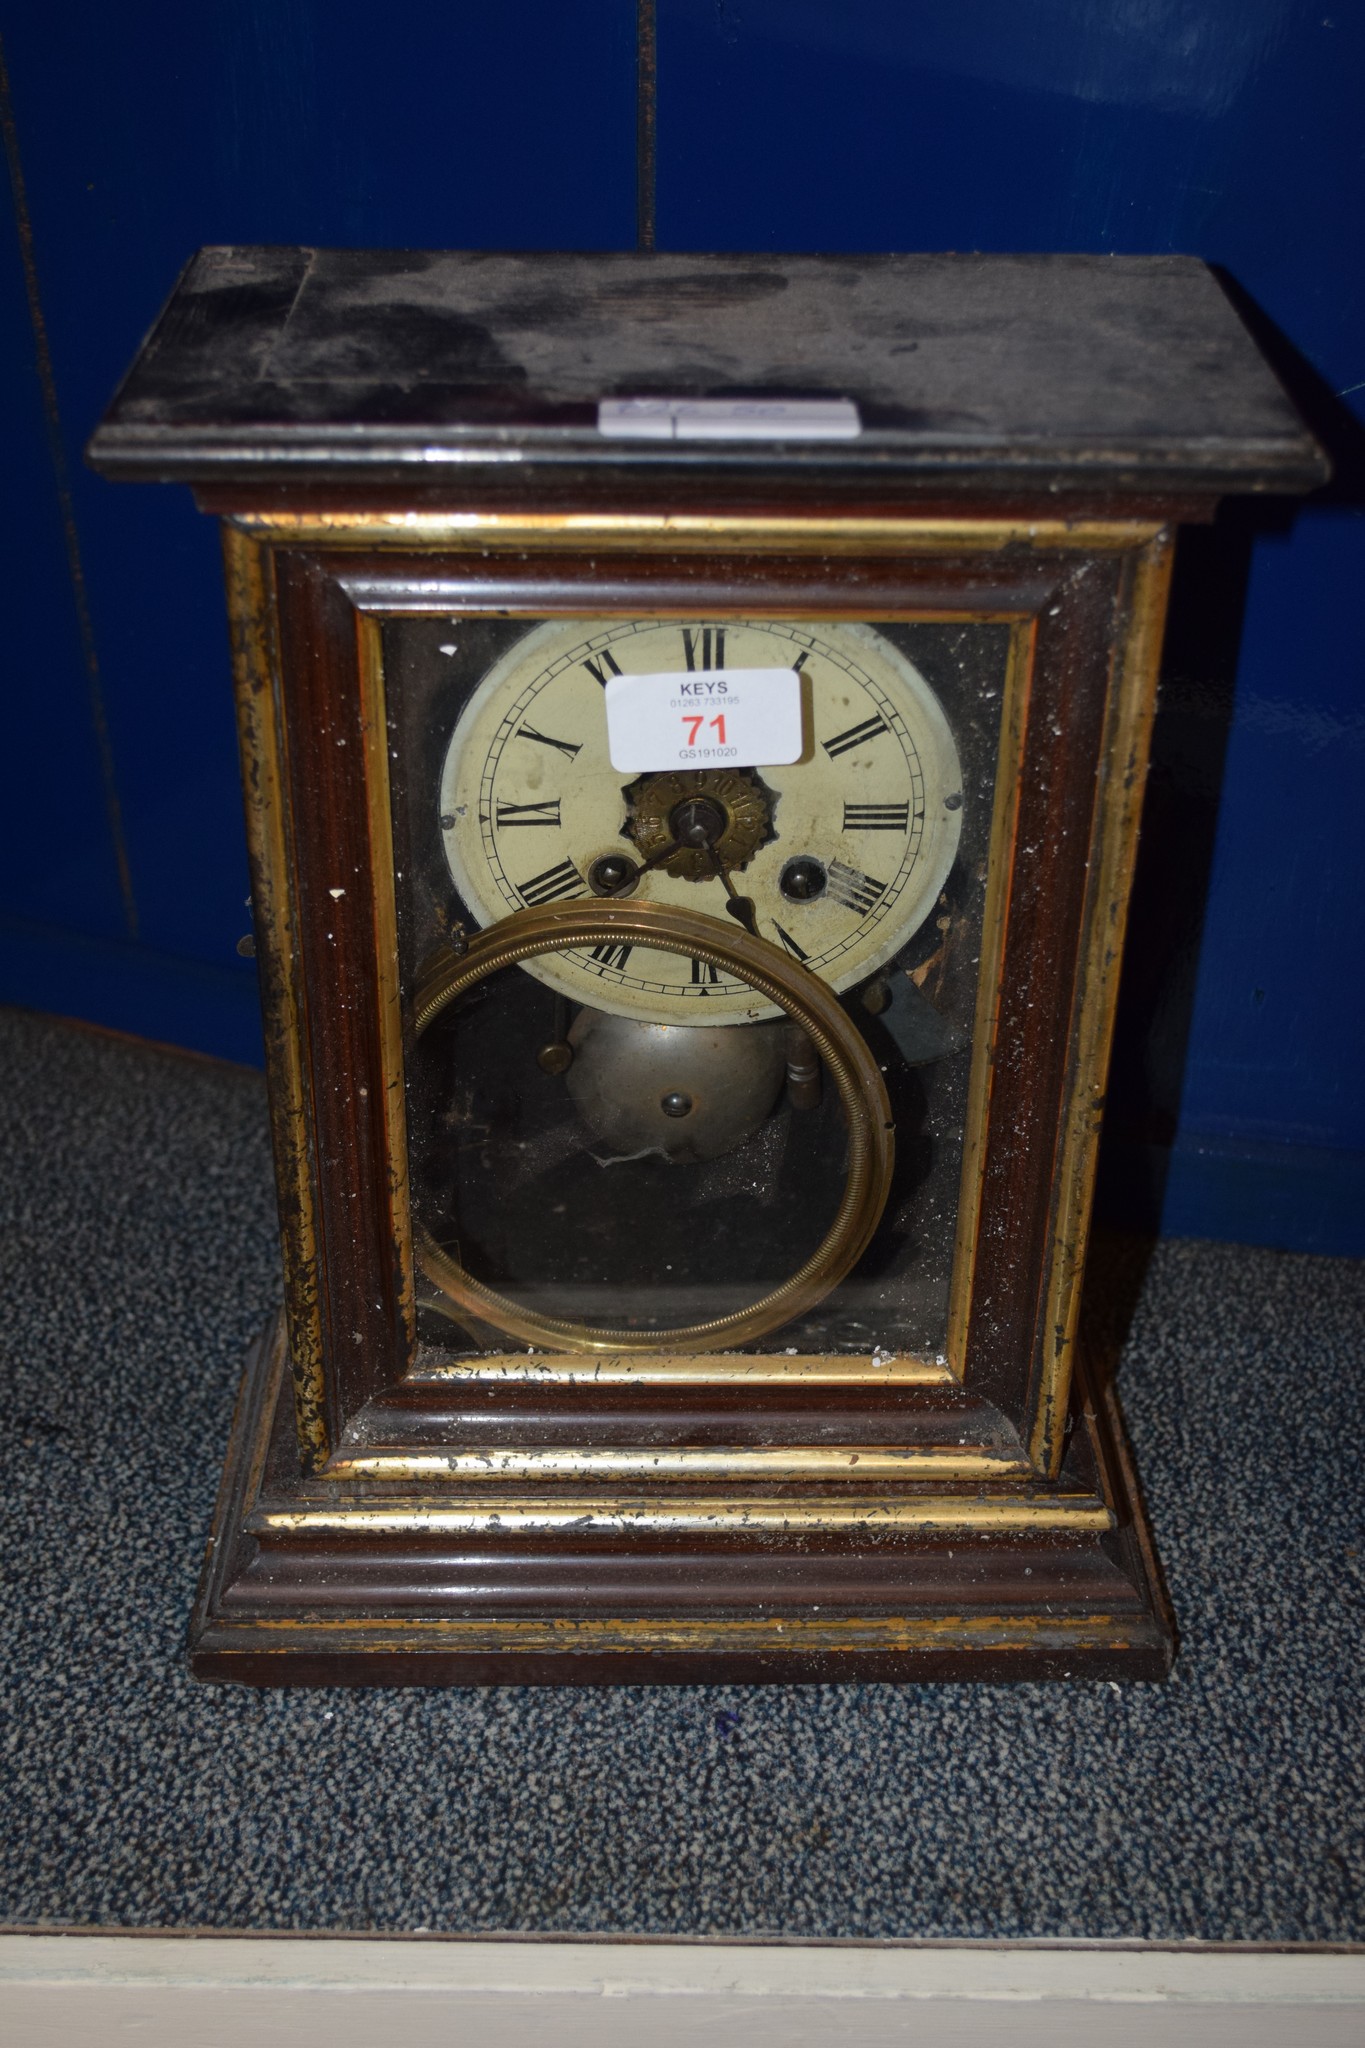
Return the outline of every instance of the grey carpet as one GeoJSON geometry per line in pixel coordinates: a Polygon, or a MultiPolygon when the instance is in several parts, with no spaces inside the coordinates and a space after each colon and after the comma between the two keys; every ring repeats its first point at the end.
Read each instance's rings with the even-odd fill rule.
{"type": "Polygon", "coordinates": [[[192,1685],[181,1650],[243,1348],[278,1289],[262,1088],[257,1076],[11,1012],[0,1014],[7,1133],[0,1158],[5,1274],[1,1615],[5,1637],[0,1923],[330,1929],[1335,1941],[1361,1938],[1365,1800],[1360,1736],[1361,1488],[1365,1265],[1187,1241],[1158,1246],[1137,1306],[1120,1380],[1184,1642],[1168,1686],[836,1687],[257,1693],[192,1685]]]}

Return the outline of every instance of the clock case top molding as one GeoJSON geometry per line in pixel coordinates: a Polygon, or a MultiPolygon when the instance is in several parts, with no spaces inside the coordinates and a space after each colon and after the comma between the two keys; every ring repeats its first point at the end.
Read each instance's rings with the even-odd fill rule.
{"type": "Polygon", "coordinates": [[[1078,1355],[1078,1310],[1099,1125],[1175,524],[1209,517],[1226,491],[1304,491],[1326,467],[1205,266],[1184,259],[562,256],[228,249],[194,259],[90,447],[106,475],[188,480],[224,531],[286,1276],[286,1313],[249,1359],[192,1636],[196,1672],[254,1683],[1162,1676],[1174,1639],[1111,1393],[1078,1355]],[[417,1343],[404,1103],[406,989],[398,963],[386,621],[422,616],[990,622],[1009,636],[947,1342],[940,1355],[527,1355],[502,1346],[436,1367],[417,1343]],[[864,431],[841,442],[614,441],[597,432],[598,398],[659,394],[853,398],[864,431]]]}

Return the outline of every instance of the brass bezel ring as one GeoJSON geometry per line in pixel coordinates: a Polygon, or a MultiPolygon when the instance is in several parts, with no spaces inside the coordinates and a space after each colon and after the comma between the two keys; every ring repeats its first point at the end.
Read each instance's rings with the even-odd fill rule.
{"type": "Polygon", "coordinates": [[[848,1129],[848,1158],[843,1194],[834,1220],[817,1250],[784,1283],[747,1308],[702,1323],[648,1332],[597,1326],[527,1311],[474,1278],[420,1226],[415,1236],[419,1261],[428,1278],[463,1312],[521,1341],[552,1351],[607,1353],[722,1349],[753,1341],[815,1306],[847,1275],[869,1244],[885,1206],[894,1162],[894,1133],[889,1101],[877,1061],[827,984],[768,942],[728,928],[710,915],[656,903],[599,901],[523,908],[474,936],[462,954],[445,947],[428,965],[416,994],[413,1020],[419,1037],[453,1000],[496,971],[540,953],[624,942],[695,957],[734,974],[780,1008],[810,1036],[836,1086],[848,1129]]]}

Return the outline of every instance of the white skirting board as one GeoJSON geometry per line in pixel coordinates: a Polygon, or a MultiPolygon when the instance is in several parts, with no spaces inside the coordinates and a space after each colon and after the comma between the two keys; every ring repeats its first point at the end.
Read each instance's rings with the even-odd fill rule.
{"type": "Polygon", "coordinates": [[[0,1935],[0,2040],[6,2048],[347,2048],[727,2048],[971,2048],[975,2043],[1023,2048],[1359,2048],[1365,2041],[1365,1949],[1109,1944],[835,1944],[562,1940],[15,1933],[0,1935]]]}

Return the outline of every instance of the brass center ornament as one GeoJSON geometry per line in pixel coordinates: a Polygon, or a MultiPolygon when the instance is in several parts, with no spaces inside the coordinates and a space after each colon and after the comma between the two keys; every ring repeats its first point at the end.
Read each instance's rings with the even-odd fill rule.
{"type": "MultiPolygon", "coordinates": [[[[687,805],[716,806],[725,822],[709,845],[728,870],[742,869],[762,845],[773,837],[770,803],[754,772],[739,770],[681,770],[644,775],[625,792],[631,810],[626,828],[645,860],[658,855],[681,837],[678,812],[687,805]]],[[[710,880],[716,869],[707,843],[685,844],[662,865],[673,876],[694,881],[710,880]]]]}

